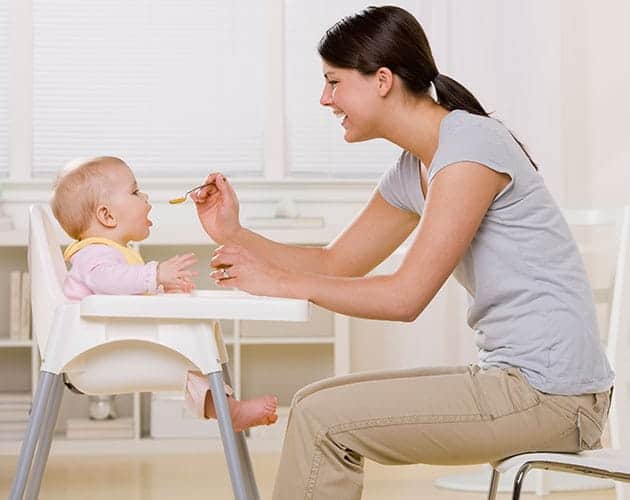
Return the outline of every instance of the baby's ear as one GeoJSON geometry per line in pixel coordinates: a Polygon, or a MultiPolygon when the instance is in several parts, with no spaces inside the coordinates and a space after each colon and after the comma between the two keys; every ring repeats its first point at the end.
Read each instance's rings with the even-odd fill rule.
{"type": "Polygon", "coordinates": [[[96,216],[98,221],[104,226],[110,228],[115,228],[117,225],[117,221],[115,217],[111,212],[108,206],[104,205],[99,205],[96,210],[96,216]]]}

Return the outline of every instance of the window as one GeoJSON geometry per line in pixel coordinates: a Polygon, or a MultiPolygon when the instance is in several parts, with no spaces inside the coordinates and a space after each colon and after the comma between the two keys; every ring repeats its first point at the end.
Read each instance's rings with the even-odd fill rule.
{"type": "Polygon", "coordinates": [[[316,47],[325,30],[343,17],[365,8],[367,3],[355,0],[347,0],[326,3],[325,8],[320,4],[306,0],[285,0],[285,37],[286,141],[288,174],[294,176],[356,177],[374,177],[383,173],[388,167],[393,165],[401,149],[383,140],[349,144],[345,143],[339,122],[328,109],[321,106],[319,100],[324,83],[320,59],[316,47]]]}
{"type": "Polygon", "coordinates": [[[149,0],[130,2],[123,0],[88,2],[80,0],[33,0],[33,176],[50,176],[72,157],[112,154],[127,159],[138,176],[170,177],[195,176],[218,167],[231,175],[261,175],[263,170],[263,135],[266,57],[264,39],[264,2],[238,2],[182,0],[149,0]]]}
{"type": "MultiPolygon", "coordinates": [[[[259,2],[208,0],[139,0],[131,3],[121,0],[86,2],[79,0],[32,0],[33,43],[32,109],[32,150],[21,155],[32,157],[32,169],[25,177],[50,177],[71,158],[111,153],[127,160],[140,177],[197,177],[215,169],[237,177],[284,178],[375,178],[395,163],[400,148],[383,140],[346,144],[338,121],[319,102],[323,81],[316,45],[325,30],[342,17],[366,8],[362,0],[340,0],[322,5],[304,0],[268,0],[259,2]]],[[[445,11],[440,0],[406,0],[394,2],[418,16],[431,38],[433,11],[445,11]]]]}

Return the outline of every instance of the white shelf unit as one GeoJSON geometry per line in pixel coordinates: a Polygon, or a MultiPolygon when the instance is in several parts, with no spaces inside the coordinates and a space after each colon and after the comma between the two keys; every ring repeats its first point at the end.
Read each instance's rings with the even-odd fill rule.
{"type": "MultiPolygon", "coordinates": [[[[228,320],[221,320],[225,340],[228,346],[233,387],[237,396],[245,398],[269,393],[278,395],[280,407],[289,406],[294,393],[302,386],[321,378],[349,373],[349,318],[313,306],[312,318],[308,323],[271,322],[228,320]]],[[[151,394],[135,394],[116,396],[116,403],[119,416],[132,416],[134,421],[134,439],[71,440],[64,437],[65,422],[68,417],[86,417],[88,413],[88,398],[65,390],[51,453],[66,454],[117,454],[123,446],[126,452],[142,453],[197,453],[221,448],[220,438],[152,438],[150,432],[151,394]]],[[[0,391],[34,391],[40,362],[36,341],[17,341],[8,339],[8,274],[13,269],[26,270],[26,247],[22,245],[4,246],[0,243],[0,318],[0,391]]],[[[140,250],[146,261],[163,260],[175,254],[193,251],[199,257],[197,286],[201,289],[214,288],[208,276],[207,263],[213,249],[211,245],[174,244],[141,245],[140,250]]],[[[259,440],[252,438],[250,444],[254,450],[279,449],[280,440],[259,440]]],[[[12,455],[19,453],[20,441],[0,441],[0,455],[12,455]]]]}

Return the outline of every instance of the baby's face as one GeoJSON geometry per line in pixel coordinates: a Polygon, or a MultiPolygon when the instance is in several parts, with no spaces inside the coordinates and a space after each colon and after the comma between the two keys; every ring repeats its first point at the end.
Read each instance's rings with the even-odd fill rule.
{"type": "Polygon", "coordinates": [[[117,165],[108,171],[111,182],[109,186],[109,205],[112,212],[117,221],[117,228],[121,240],[125,243],[129,241],[141,241],[148,237],[152,223],[148,217],[151,207],[148,201],[148,196],[139,190],[135,177],[127,165],[117,165]]]}

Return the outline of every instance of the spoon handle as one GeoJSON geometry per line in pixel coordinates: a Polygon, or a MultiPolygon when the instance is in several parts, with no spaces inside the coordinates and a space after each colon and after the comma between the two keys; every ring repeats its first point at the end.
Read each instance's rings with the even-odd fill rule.
{"type": "Polygon", "coordinates": [[[193,192],[197,190],[211,185],[215,183],[213,182],[211,183],[206,183],[195,187],[186,192],[184,196],[186,196],[193,192]]]}

